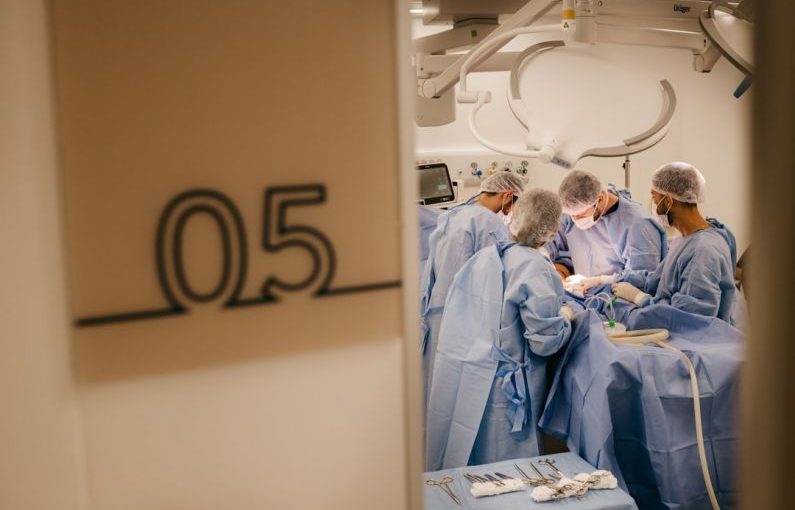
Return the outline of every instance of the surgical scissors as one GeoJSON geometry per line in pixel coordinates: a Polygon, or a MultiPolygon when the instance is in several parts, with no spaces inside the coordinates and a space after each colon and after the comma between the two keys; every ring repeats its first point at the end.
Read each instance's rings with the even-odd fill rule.
{"type": "Polygon", "coordinates": [[[556,480],[553,478],[549,478],[543,475],[537,467],[531,462],[530,463],[531,467],[539,477],[539,478],[545,482],[542,484],[551,484],[555,483],[556,480]]]}
{"type": "Polygon", "coordinates": [[[471,483],[479,482],[483,483],[492,482],[500,486],[504,486],[504,483],[487,474],[483,475],[478,475],[467,473],[464,475],[471,483]]]}
{"type": "Polygon", "coordinates": [[[522,475],[522,481],[531,485],[536,486],[543,485],[547,485],[554,482],[551,480],[547,479],[543,477],[539,478],[532,478],[525,472],[520,468],[518,464],[514,464],[515,469],[522,475]]]}
{"type": "Polygon", "coordinates": [[[453,491],[449,486],[454,480],[451,476],[445,476],[442,480],[438,481],[439,480],[430,479],[426,480],[426,485],[430,486],[434,486],[438,487],[444,491],[459,507],[463,507],[461,500],[455,495],[453,491]]]}
{"type": "Polygon", "coordinates": [[[551,474],[555,478],[560,479],[566,476],[563,472],[558,469],[555,463],[555,459],[542,459],[537,462],[545,465],[555,472],[551,474]]]}
{"type": "Polygon", "coordinates": [[[499,486],[504,486],[505,484],[497,478],[491,475],[485,473],[484,477],[488,480],[494,483],[499,486]]]}

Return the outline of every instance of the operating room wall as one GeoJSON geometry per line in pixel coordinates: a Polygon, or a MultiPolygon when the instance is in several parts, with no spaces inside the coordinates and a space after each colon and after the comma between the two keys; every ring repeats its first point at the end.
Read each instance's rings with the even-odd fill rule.
{"type": "MultiPolygon", "coordinates": [[[[729,226],[737,238],[739,252],[743,251],[750,241],[749,222],[749,185],[753,164],[750,157],[750,110],[754,88],[737,100],[732,94],[742,79],[742,74],[723,58],[719,60],[711,73],[696,73],[692,68],[692,57],[689,50],[629,46],[601,45],[600,49],[610,60],[656,80],[668,79],[676,91],[677,107],[669,133],[659,144],[642,153],[631,156],[631,189],[636,199],[647,205],[651,172],[663,163],[674,160],[688,161],[701,169],[707,181],[707,197],[702,209],[706,214],[717,218],[729,226]]],[[[492,90],[493,103],[483,107],[478,117],[478,123],[483,134],[494,140],[519,141],[523,139],[522,128],[509,109],[505,95],[508,79],[508,72],[470,73],[468,85],[471,90],[492,90]]],[[[466,113],[471,105],[457,105],[457,118],[453,123],[439,127],[416,127],[416,152],[424,156],[448,153],[483,155],[487,154],[470,133],[466,121],[466,113]]],[[[595,172],[605,183],[622,185],[624,181],[623,158],[591,158],[582,159],[575,167],[595,172]]],[[[531,161],[529,174],[534,185],[556,189],[565,172],[562,168],[531,161]]],[[[556,77],[550,76],[545,81],[532,84],[538,95],[526,101],[543,99],[556,85],[556,77]]],[[[413,37],[426,35],[446,29],[438,26],[426,27],[414,19],[413,37]]],[[[633,112],[617,105],[611,123],[631,118],[633,112]]],[[[527,45],[515,42],[505,48],[514,51],[527,45]]],[[[577,108],[575,97],[561,108],[577,108]]],[[[628,103],[637,94],[627,88],[628,103]]],[[[479,158],[485,161],[500,160],[489,155],[479,158]]],[[[522,41],[533,41],[532,36],[525,36],[522,41]]]]}

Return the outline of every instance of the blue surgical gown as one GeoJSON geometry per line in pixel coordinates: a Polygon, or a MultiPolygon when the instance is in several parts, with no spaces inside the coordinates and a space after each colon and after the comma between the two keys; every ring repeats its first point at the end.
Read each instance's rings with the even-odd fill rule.
{"type": "Polygon", "coordinates": [[[442,212],[442,210],[419,205],[418,215],[419,219],[420,247],[420,266],[419,273],[421,278],[424,271],[424,267],[429,255],[429,239],[430,235],[436,227],[439,216],[442,212]]]}
{"type": "Polygon", "coordinates": [[[675,239],[672,244],[670,252],[662,263],[653,271],[628,271],[618,276],[617,280],[628,282],[654,297],[648,304],[665,303],[684,311],[709,317],[717,317],[734,325],[737,311],[737,291],[734,281],[736,262],[736,241],[730,230],[713,218],[707,218],[713,227],[698,231],[688,236],[675,239]]]}
{"type": "Polygon", "coordinates": [[[590,229],[582,230],[576,226],[570,216],[565,215],[560,229],[554,240],[548,246],[552,260],[573,269],[574,273],[586,276],[611,275],[626,270],[654,270],[663,258],[667,250],[666,236],[664,231],[641,205],[631,200],[628,192],[611,187],[609,191],[618,197],[617,209],[602,216],[590,229]]]}
{"type": "Polygon", "coordinates": [[[424,385],[426,400],[432,371],[441,316],[448,291],[455,275],[469,258],[482,248],[510,240],[510,233],[497,214],[482,206],[472,202],[453,208],[439,216],[437,227],[431,234],[429,240],[429,254],[420,284],[421,302],[423,368],[425,379],[424,385]]]}
{"type": "Polygon", "coordinates": [[[546,396],[546,357],[556,353],[568,340],[571,330],[570,322],[558,314],[564,293],[561,281],[550,261],[533,248],[513,243],[501,244],[481,250],[467,262],[456,276],[449,293],[442,321],[429,398],[426,428],[427,439],[426,468],[430,471],[539,455],[540,447],[537,426],[546,396]]]}

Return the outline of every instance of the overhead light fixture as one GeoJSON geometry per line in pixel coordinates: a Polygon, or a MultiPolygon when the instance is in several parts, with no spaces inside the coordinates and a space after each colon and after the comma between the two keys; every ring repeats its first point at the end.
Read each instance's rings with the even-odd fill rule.
{"type": "Polygon", "coordinates": [[[745,78],[735,91],[734,95],[739,98],[748,88],[753,80],[754,69],[754,54],[753,49],[754,29],[753,16],[755,8],[755,0],[742,0],[736,7],[722,0],[713,0],[706,11],[701,14],[699,18],[700,26],[715,48],[740,71],[745,74],[745,78]]]}
{"type": "Polygon", "coordinates": [[[410,8],[409,11],[412,14],[418,15],[422,15],[424,13],[424,9],[422,8],[410,8]]]}

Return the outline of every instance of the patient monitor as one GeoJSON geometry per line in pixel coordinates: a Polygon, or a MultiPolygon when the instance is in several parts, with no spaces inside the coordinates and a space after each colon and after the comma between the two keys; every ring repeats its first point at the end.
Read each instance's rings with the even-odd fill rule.
{"type": "Polygon", "coordinates": [[[432,164],[420,165],[416,168],[419,172],[420,192],[421,205],[430,205],[447,203],[455,201],[455,194],[453,184],[450,178],[449,172],[446,164],[442,163],[436,163],[432,164]]]}

